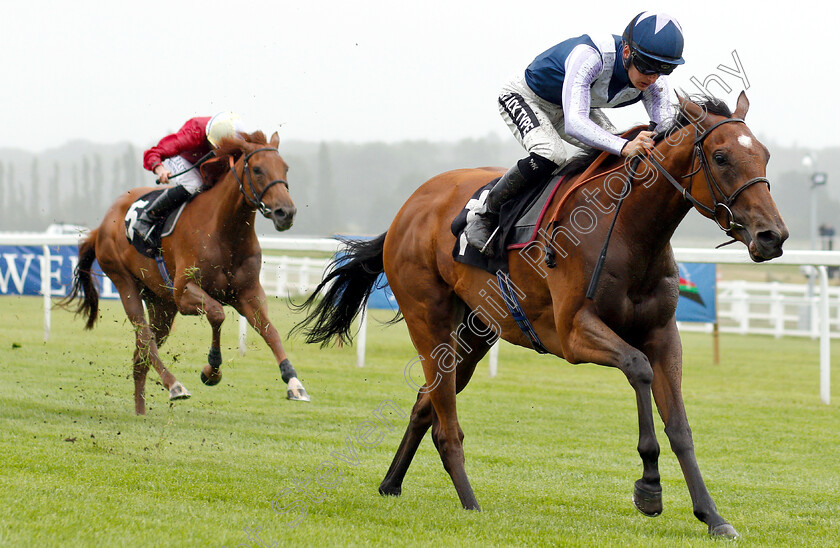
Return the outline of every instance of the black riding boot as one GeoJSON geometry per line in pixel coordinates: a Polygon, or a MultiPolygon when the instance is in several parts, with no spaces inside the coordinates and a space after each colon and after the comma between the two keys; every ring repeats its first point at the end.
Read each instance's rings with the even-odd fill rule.
{"type": "Polygon", "coordinates": [[[499,221],[499,213],[503,204],[513,197],[536,184],[543,182],[558,166],[551,161],[532,153],[529,157],[521,160],[504,174],[490,191],[484,204],[477,212],[464,231],[468,243],[488,256],[493,254],[492,246],[488,245],[499,221]]]}
{"type": "Polygon", "coordinates": [[[141,236],[144,241],[149,242],[156,225],[167,217],[169,213],[186,201],[191,195],[187,189],[180,185],[174,185],[161,193],[143,212],[136,220],[134,226],[134,230],[141,236]]]}
{"type": "Polygon", "coordinates": [[[499,212],[503,204],[513,196],[519,193],[522,189],[527,187],[526,180],[520,171],[517,165],[513,165],[499,180],[490,191],[484,203],[467,226],[464,232],[468,243],[484,253],[487,251],[486,247],[499,221],[499,212]]]}

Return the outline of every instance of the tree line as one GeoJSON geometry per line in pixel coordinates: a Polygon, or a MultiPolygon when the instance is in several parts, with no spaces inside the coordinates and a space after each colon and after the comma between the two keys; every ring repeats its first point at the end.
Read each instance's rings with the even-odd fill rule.
{"type": "MultiPolygon", "coordinates": [[[[505,169],[525,154],[515,141],[491,135],[483,138],[448,142],[409,141],[394,143],[301,142],[293,141],[281,143],[280,151],[290,168],[288,176],[292,195],[298,208],[298,217],[289,235],[326,236],[337,234],[375,234],[386,230],[396,212],[415,189],[429,178],[447,170],[465,167],[498,166],[505,169]]],[[[0,201],[3,205],[0,227],[2,231],[43,231],[52,223],[67,223],[96,227],[109,206],[124,191],[139,186],[154,186],[154,175],[142,169],[142,149],[131,144],[99,145],[75,140],[62,147],[36,154],[17,150],[0,149],[0,201]]],[[[792,237],[807,240],[809,231],[810,173],[800,164],[805,152],[803,148],[768,145],[774,155],[768,170],[773,195],[791,231],[792,237]]],[[[831,197],[840,195],[840,158],[836,149],[819,150],[820,170],[829,173],[828,185],[815,191],[819,193],[818,217],[820,222],[840,228],[840,203],[831,197]]],[[[690,214],[677,235],[713,239],[720,236],[699,215],[690,214]]],[[[273,230],[269,221],[257,220],[258,233],[271,234],[273,230]]]]}

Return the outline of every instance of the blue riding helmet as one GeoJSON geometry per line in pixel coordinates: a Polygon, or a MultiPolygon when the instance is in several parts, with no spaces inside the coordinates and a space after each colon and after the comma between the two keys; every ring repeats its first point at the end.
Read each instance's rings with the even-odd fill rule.
{"type": "Polygon", "coordinates": [[[623,40],[631,48],[631,57],[637,67],[644,73],[656,73],[669,74],[675,67],[685,62],[682,56],[684,41],[682,30],[677,20],[667,14],[647,11],[639,14],[629,23],[622,36],[623,40]]]}

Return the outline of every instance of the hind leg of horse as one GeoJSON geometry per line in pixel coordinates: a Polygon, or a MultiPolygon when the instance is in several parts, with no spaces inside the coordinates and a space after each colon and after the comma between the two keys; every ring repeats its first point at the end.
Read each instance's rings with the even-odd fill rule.
{"type": "Polygon", "coordinates": [[[177,312],[177,308],[173,302],[162,299],[150,291],[143,294],[149,318],[149,322],[150,328],[155,338],[158,349],[165,343],[170,331],[177,312]]]}
{"type": "MultiPolygon", "coordinates": [[[[431,425],[438,422],[427,386],[423,385],[418,392],[417,400],[412,410],[408,426],[390,467],[379,488],[380,495],[401,495],[401,487],[406,473],[423,438],[431,425]]],[[[456,352],[465,358],[456,366],[456,393],[460,393],[470,380],[477,364],[490,347],[489,341],[474,332],[484,333],[486,329],[464,330],[465,322],[461,322],[452,332],[457,334],[453,341],[456,352]]],[[[485,327],[481,323],[477,322],[479,326],[485,327]]]]}
{"type": "Polygon", "coordinates": [[[415,404],[412,410],[407,428],[389,468],[379,487],[379,494],[384,495],[400,496],[402,488],[402,482],[419,445],[432,423],[434,412],[429,394],[423,390],[425,385],[419,393],[415,404]]]}
{"type": "Polygon", "coordinates": [[[639,430],[638,450],[643,464],[643,477],[635,482],[634,503],[641,512],[651,517],[659,515],[662,510],[660,476],[658,468],[659,446],[656,438],[652,412],[651,385],[653,378],[653,370],[647,356],[639,350],[629,345],[614,332],[589,308],[584,308],[575,316],[573,327],[568,336],[568,348],[564,348],[565,358],[572,363],[590,362],[601,365],[616,367],[624,373],[636,394],[639,430]]]}
{"type": "MultiPolygon", "coordinates": [[[[177,313],[177,308],[172,301],[165,300],[148,291],[144,293],[149,319],[150,328],[154,336],[159,356],[159,349],[165,342],[171,329],[172,324],[177,313]]],[[[191,395],[188,391],[163,364],[161,360],[152,361],[164,385],[170,393],[170,400],[188,399],[191,395]]]]}
{"type": "Polygon", "coordinates": [[[163,365],[158,355],[157,345],[152,330],[147,322],[142,303],[140,287],[130,276],[123,277],[108,273],[118,291],[125,311],[134,328],[136,341],[133,363],[133,375],[135,383],[135,412],[139,415],[145,414],[145,390],[146,376],[150,365],[153,365],[160,375],[163,383],[168,389],[177,382],[174,377],[163,365]]]}
{"type": "Polygon", "coordinates": [[[660,412],[671,447],[678,459],[692,500],[694,514],[700,520],[707,524],[710,535],[736,538],[738,533],[718,512],[715,504],[705,485],[696,458],[692,435],[685,409],[681,392],[682,352],[681,341],[674,321],[665,328],[651,333],[643,349],[650,359],[654,370],[654,377],[652,387],[654,399],[660,412]]]}
{"type": "MultiPolygon", "coordinates": [[[[462,506],[467,509],[480,509],[466,473],[463,446],[464,435],[457,418],[456,395],[459,387],[457,367],[463,367],[461,389],[465,385],[474,370],[475,365],[488,349],[487,342],[483,346],[464,344],[465,332],[457,330],[464,318],[463,305],[459,299],[453,297],[449,288],[442,285],[427,287],[423,295],[411,296],[422,300],[411,302],[409,306],[401,306],[409,331],[422,363],[425,379],[425,388],[434,412],[431,418],[434,425],[432,435],[444,468],[451,477],[462,506]]],[[[412,294],[401,287],[400,294],[408,296],[412,294]]],[[[407,469],[408,461],[403,464],[407,469]]],[[[394,294],[399,290],[395,287],[394,294]]]]}

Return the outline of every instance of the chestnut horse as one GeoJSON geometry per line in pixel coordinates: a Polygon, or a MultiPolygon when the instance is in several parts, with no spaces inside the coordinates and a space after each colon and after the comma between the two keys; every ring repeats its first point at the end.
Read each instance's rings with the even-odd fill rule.
{"type": "Polygon", "coordinates": [[[217,159],[201,166],[205,179],[218,182],[197,196],[184,209],[172,234],[161,239],[162,256],[174,287],[168,287],[155,261],[138,253],[127,241],[124,219],[132,203],[153,188],[136,188],[124,194],[109,208],[100,226],[91,232],[79,247],[79,260],[71,293],[60,304],[67,307],[83,294],[75,309],[87,317],[86,329],[92,329],[98,317],[98,291],[90,272],[95,258],[119,292],[125,311],[135,330],[136,342],[133,364],[136,414],[145,414],[145,382],[150,363],[154,366],[173,400],[189,397],[189,393],[161,361],[158,350],[167,337],[176,314],[205,315],[212,329],[212,340],[208,361],[201,374],[202,381],[209,385],[216,385],[221,378],[220,333],[225,314],[222,304],[233,306],[264,338],[282,371],[283,380],[289,384],[289,399],[309,400],[285,354],[279,334],[268,318],[265,293],[260,283],[261,251],[254,227],[256,210],[272,221],[278,232],[290,229],[296,212],[286,181],[288,166],[279,154],[277,132],[268,143],[262,132],[224,140],[216,152],[217,159]],[[143,306],[144,301],[149,315],[148,323],[143,306]]]}
{"type": "MultiPolygon", "coordinates": [[[[765,173],[769,154],[743,121],[750,103],[742,92],[733,115],[725,104],[710,98],[680,99],[679,114],[671,128],[658,134],[652,156],[631,169],[613,155],[581,186],[582,175],[568,177],[549,206],[558,213],[543,220],[538,242],[508,257],[509,273],[520,294],[521,306],[546,351],[574,364],[588,362],[620,369],[635,391],[639,426],[638,450],[643,464],[643,476],[635,483],[633,502],[642,513],[655,517],[663,509],[651,393],[685,477],[696,517],[707,524],[710,535],[736,538],[737,532],[718,512],[700,474],[681,392],[682,349],[675,318],[678,295],[678,268],[669,242],[676,228],[692,207],[718,222],[731,237],[745,244],[756,263],[779,256],[788,231],[771,197],[765,173]],[[585,297],[621,195],[624,203],[615,224],[599,283],[592,299],[585,297]],[[627,174],[625,187],[615,176],[623,166],[627,174]]],[[[385,234],[375,239],[349,245],[349,254],[325,278],[321,287],[329,287],[322,302],[311,298],[306,304],[316,306],[299,326],[307,329],[308,343],[350,337],[351,321],[366,300],[380,270],[386,274],[422,363],[425,378],[397,453],[378,491],[384,495],[400,495],[404,476],[425,433],[432,427],[432,438],[464,508],[480,509],[466,473],[462,432],[456,412],[456,395],[468,384],[476,365],[498,336],[521,347],[533,346],[493,291],[497,278],[486,271],[453,261],[454,238],[449,226],[476,190],[502,174],[501,169],[486,168],[449,171],[426,182],[408,199],[385,234]]]]}

